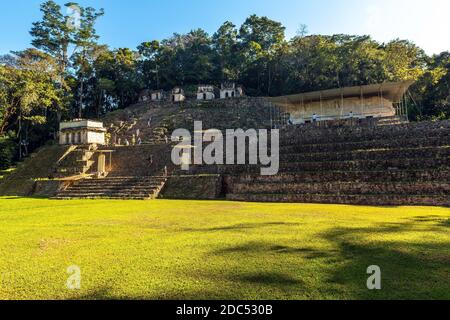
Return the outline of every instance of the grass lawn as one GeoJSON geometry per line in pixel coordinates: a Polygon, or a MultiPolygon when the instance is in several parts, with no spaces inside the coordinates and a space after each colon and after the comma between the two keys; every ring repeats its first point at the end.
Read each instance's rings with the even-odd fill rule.
{"type": "Polygon", "coordinates": [[[0,198],[0,299],[247,299],[450,299],[450,209],[426,207],[367,207],[353,206],[184,201],[57,201],[27,198],[0,198]],[[366,286],[367,268],[372,265],[380,266],[382,273],[382,291],[369,291],[366,286]],[[66,289],[67,268],[72,265],[80,266],[82,275],[81,290],[66,289]]]}

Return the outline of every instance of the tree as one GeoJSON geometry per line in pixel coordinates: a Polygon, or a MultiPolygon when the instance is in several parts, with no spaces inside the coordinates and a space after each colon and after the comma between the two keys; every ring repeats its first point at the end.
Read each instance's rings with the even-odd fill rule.
{"type": "Polygon", "coordinates": [[[216,56],[216,68],[220,82],[227,81],[238,81],[240,74],[239,48],[238,37],[238,31],[233,23],[229,21],[224,23],[212,37],[212,43],[216,56]]]}
{"type": "Polygon", "coordinates": [[[8,128],[14,130],[19,140],[19,156],[27,155],[29,142],[28,135],[30,126],[46,124],[48,109],[53,110],[60,102],[60,94],[54,84],[52,69],[52,60],[49,56],[34,50],[29,50],[24,52],[18,53],[14,66],[0,65],[0,136],[4,135],[8,128]]]}
{"type": "MultiPolygon", "coordinates": [[[[73,43],[75,47],[74,53],[72,59],[73,65],[76,70],[79,87],[78,118],[82,118],[84,87],[85,76],[91,71],[93,62],[98,54],[99,46],[97,43],[99,37],[96,33],[95,26],[96,20],[104,14],[103,8],[98,12],[89,6],[88,8],[80,8],[79,26],[78,28],[74,28],[74,36],[73,43]]],[[[77,3],[70,3],[69,6],[77,6],[77,3]]]]}
{"type": "Polygon", "coordinates": [[[259,17],[252,14],[242,25],[239,32],[239,38],[241,42],[244,60],[247,67],[246,72],[247,80],[256,80],[256,92],[259,93],[265,92],[270,94],[274,70],[273,70],[277,63],[275,58],[279,56],[285,46],[285,28],[281,23],[271,20],[266,17],[259,17]],[[262,86],[262,77],[266,73],[267,84],[265,90],[262,86]]]}
{"type": "Polygon", "coordinates": [[[124,108],[136,101],[136,97],[139,89],[139,80],[136,71],[138,53],[127,48],[122,48],[113,52],[113,77],[115,84],[116,94],[118,98],[120,107],[124,108]]]}
{"type": "MultiPolygon", "coordinates": [[[[85,8],[81,7],[76,3],[72,2],[65,4],[65,7],[72,10],[72,15],[64,15],[61,11],[62,8],[52,0],[48,0],[41,5],[41,11],[43,15],[42,20],[38,22],[34,22],[30,33],[33,38],[32,43],[34,47],[43,51],[53,57],[57,63],[59,76],[58,83],[64,93],[63,105],[69,105],[71,97],[70,87],[67,81],[73,70],[77,70],[80,81],[80,87],[79,116],[81,117],[84,75],[88,64],[89,56],[95,48],[97,37],[94,26],[97,19],[103,15],[103,10],[97,11],[91,7],[85,8]]],[[[60,110],[65,109],[61,105],[60,110]]]]}
{"type": "Polygon", "coordinates": [[[415,84],[413,86],[411,93],[416,104],[409,112],[410,117],[414,120],[441,119],[450,119],[450,52],[444,52],[430,58],[428,62],[428,68],[415,84]]]}
{"type": "Polygon", "coordinates": [[[425,52],[410,41],[396,39],[390,42],[385,46],[384,50],[386,53],[385,61],[388,74],[387,75],[388,79],[392,81],[409,80],[417,80],[423,73],[426,68],[426,56],[425,52]]]}
{"type": "Polygon", "coordinates": [[[159,41],[155,40],[154,41],[141,43],[138,47],[138,51],[142,58],[139,65],[141,73],[144,79],[144,83],[149,87],[151,87],[156,83],[156,89],[160,89],[160,67],[161,63],[160,58],[160,45],[159,41]]]}

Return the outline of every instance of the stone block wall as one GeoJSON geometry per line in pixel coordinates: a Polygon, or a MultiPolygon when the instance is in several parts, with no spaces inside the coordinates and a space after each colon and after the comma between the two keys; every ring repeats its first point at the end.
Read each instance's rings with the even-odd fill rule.
{"type": "MultiPolygon", "coordinates": [[[[162,145],[146,145],[108,148],[114,151],[112,154],[112,169],[110,176],[116,177],[139,176],[162,176],[165,167],[167,166],[169,173],[174,170],[174,166],[171,160],[171,145],[160,144],[162,145]]],[[[109,156],[107,156],[106,162],[109,166],[109,156]]]]}
{"type": "Polygon", "coordinates": [[[201,166],[192,169],[199,173],[218,171],[226,175],[227,196],[228,200],[274,202],[305,202],[377,205],[433,205],[450,206],[450,121],[414,123],[379,127],[324,127],[304,126],[285,130],[282,136],[280,154],[280,171],[277,176],[259,176],[257,166],[220,166],[213,167],[201,166]]]}
{"type": "Polygon", "coordinates": [[[180,199],[203,200],[214,200],[223,197],[222,193],[223,183],[221,175],[206,175],[200,176],[173,176],[169,178],[159,198],[170,199],[180,199]]]}
{"type": "Polygon", "coordinates": [[[35,187],[36,181],[50,179],[54,177],[55,173],[55,169],[59,159],[60,159],[69,151],[70,147],[54,145],[43,147],[19,164],[17,170],[1,181],[0,186],[0,195],[7,196],[32,196],[35,187]]]}

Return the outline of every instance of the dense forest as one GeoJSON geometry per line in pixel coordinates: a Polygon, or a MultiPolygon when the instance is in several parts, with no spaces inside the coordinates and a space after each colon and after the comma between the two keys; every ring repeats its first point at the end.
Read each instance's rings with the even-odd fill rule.
{"type": "Polygon", "coordinates": [[[94,26],[105,11],[70,3],[65,6],[73,9],[73,14],[65,15],[65,10],[51,0],[41,4],[42,19],[32,24],[30,32],[33,40],[29,49],[0,57],[0,167],[7,167],[47,141],[55,135],[59,120],[76,117],[97,118],[108,112],[135,103],[142,89],[170,89],[178,84],[187,87],[202,83],[219,85],[222,81],[233,81],[243,85],[249,96],[272,96],[355,85],[362,85],[387,81],[417,80],[410,92],[410,118],[414,120],[445,119],[450,117],[450,52],[429,56],[411,41],[397,39],[387,43],[379,43],[369,36],[339,35],[309,35],[306,27],[302,27],[294,38],[286,39],[284,25],[266,17],[250,16],[240,27],[227,20],[212,36],[200,28],[185,34],[176,34],[161,41],[153,40],[139,44],[136,48],[111,49],[100,43],[94,26]]]}

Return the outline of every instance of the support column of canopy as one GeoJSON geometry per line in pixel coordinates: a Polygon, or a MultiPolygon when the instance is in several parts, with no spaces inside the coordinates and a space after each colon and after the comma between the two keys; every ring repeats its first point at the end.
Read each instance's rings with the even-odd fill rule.
{"type": "Polygon", "coordinates": [[[322,91],[320,91],[320,113],[321,113],[319,118],[321,121],[324,116],[323,111],[323,106],[322,95],[322,91]]]}
{"type": "Polygon", "coordinates": [[[361,105],[361,114],[364,118],[364,97],[363,88],[361,85],[360,89],[360,93],[361,105]]]}

